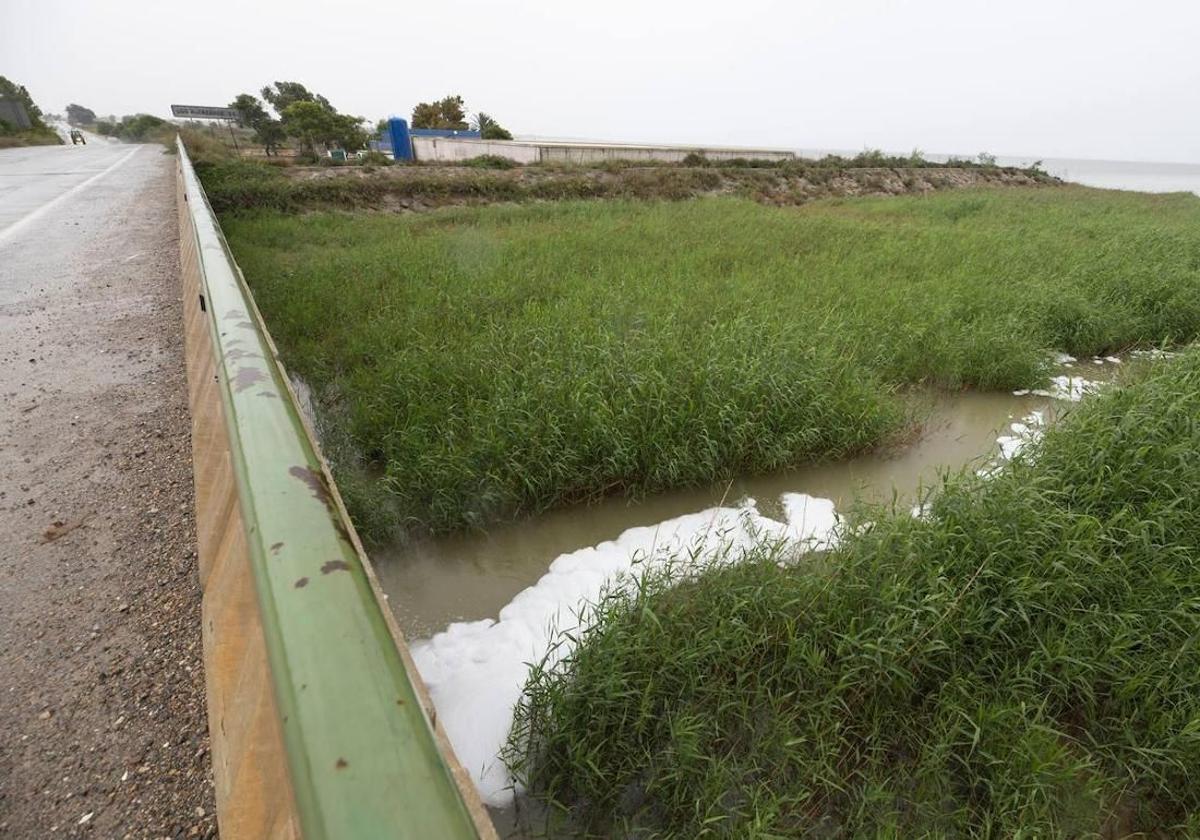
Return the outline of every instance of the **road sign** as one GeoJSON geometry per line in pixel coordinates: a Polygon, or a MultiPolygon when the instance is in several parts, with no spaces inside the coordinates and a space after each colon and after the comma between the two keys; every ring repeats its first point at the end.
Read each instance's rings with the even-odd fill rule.
{"type": "Polygon", "coordinates": [[[173,116],[182,118],[195,119],[232,120],[238,120],[238,112],[231,108],[202,106],[178,105],[172,104],[171,109],[173,116]]]}

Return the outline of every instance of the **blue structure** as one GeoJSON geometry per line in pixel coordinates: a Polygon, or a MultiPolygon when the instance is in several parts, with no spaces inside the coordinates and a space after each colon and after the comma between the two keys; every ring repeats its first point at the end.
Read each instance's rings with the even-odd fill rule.
{"type": "Polygon", "coordinates": [[[379,151],[390,151],[395,160],[414,160],[411,138],[415,136],[470,138],[480,139],[480,131],[444,129],[410,129],[406,120],[401,118],[391,118],[388,122],[388,131],[379,139],[378,146],[379,151]]]}
{"type": "Polygon", "coordinates": [[[412,160],[413,156],[409,128],[406,120],[399,118],[391,118],[388,124],[388,137],[391,147],[392,155],[395,160],[412,160]]]}

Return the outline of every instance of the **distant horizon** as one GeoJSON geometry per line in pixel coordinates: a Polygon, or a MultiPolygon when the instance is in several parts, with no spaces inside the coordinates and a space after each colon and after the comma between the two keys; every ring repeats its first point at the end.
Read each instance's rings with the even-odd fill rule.
{"type": "MultiPolygon", "coordinates": [[[[792,145],[787,143],[767,142],[762,143],[684,139],[628,139],[609,136],[595,136],[513,131],[515,141],[543,140],[548,141],[642,145],[700,146],[793,151],[799,153],[837,154],[851,156],[867,151],[878,150],[886,154],[900,156],[911,154],[915,150],[865,144],[860,148],[812,145],[792,145]]],[[[1032,162],[1037,160],[1082,161],[1098,163],[1127,163],[1149,165],[1183,166],[1200,168],[1200,160],[1175,160],[1103,157],[1075,154],[1017,153],[984,149],[971,153],[963,151],[950,152],[929,150],[918,146],[923,156],[930,159],[952,157],[974,159],[984,152],[994,155],[998,159],[1028,159],[1032,162]]],[[[98,117],[123,117],[141,113],[156,116],[174,122],[181,122],[172,116],[169,104],[161,110],[136,109],[127,113],[100,108],[93,108],[98,117]]],[[[364,116],[364,123],[371,125],[378,120],[393,117],[411,118],[409,114],[390,113],[380,117],[364,116]]],[[[34,95],[34,100],[45,113],[64,116],[65,105],[59,108],[46,107],[34,95]]],[[[326,95],[337,105],[336,92],[316,90],[326,95]]],[[[204,102],[206,106],[227,107],[230,103],[204,102]]],[[[8,77],[19,84],[24,82],[8,77]]]]}
{"type": "MultiPolygon", "coordinates": [[[[700,147],[791,151],[802,157],[821,156],[835,154],[849,157],[874,150],[893,156],[905,156],[915,151],[883,147],[864,146],[858,149],[791,145],[783,143],[735,143],[682,140],[669,140],[621,139],[612,137],[525,133],[514,131],[514,140],[518,142],[531,142],[535,141],[592,143],[601,144],[700,147]]],[[[964,152],[929,151],[922,148],[921,153],[925,159],[932,160],[951,158],[974,160],[982,153],[991,154],[1005,165],[1019,165],[1010,161],[1026,161],[1031,164],[1038,161],[1077,162],[1108,164],[1130,164],[1148,166],[1174,166],[1200,169],[1200,161],[1160,160],[1125,158],[1093,157],[1079,155],[1021,154],[985,149],[972,153],[964,152]]],[[[113,116],[119,118],[141,113],[154,115],[174,123],[187,122],[171,116],[169,105],[164,114],[145,110],[135,110],[129,114],[101,113],[102,109],[95,109],[98,118],[113,116]]],[[[65,118],[60,109],[45,108],[39,104],[45,113],[65,118]]],[[[374,124],[375,118],[363,118],[367,124],[374,124]]]]}
{"type": "MultiPolygon", "coordinates": [[[[825,148],[813,146],[799,146],[775,143],[750,144],[660,140],[628,140],[612,138],[565,135],[538,134],[514,132],[514,140],[519,141],[576,142],[585,143],[714,147],[792,151],[802,156],[834,154],[852,156],[877,149],[886,155],[902,156],[910,154],[914,151],[865,146],[859,149],[843,148],[825,148]]],[[[934,151],[920,150],[925,159],[949,158],[975,159],[983,152],[994,155],[998,159],[1035,161],[1039,160],[1074,161],[1097,163],[1125,163],[1143,165],[1183,166],[1200,169],[1200,162],[1126,159],[1096,157],[1035,154],[1017,154],[1003,151],[981,150],[975,153],[934,151]]]]}
{"type": "Polygon", "coordinates": [[[104,114],[166,113],[171,103],[222,105],[279,80],[296,81],[327,97],[340,112],[374,119],[455,93],[517,135],[623,137],[631,141],[829,149],[950,149],[962,154],[1038,149],[1052,159],[1200,164],[1200,63],[1195,60],[1194,32],[1200,31],[1200,4],[1178,0],[1143,0],[1134,15],[1121,0],[1097,0],[1087,5],[1020,0],[989,4],[934,0],[906,4],[892,0],[744,0],[738,3],[612,0],[600,10],[579,4],[521,0],[500,6],[480,0],[448,0],[396,10],[376,0],[343,0],[336,10],[317,0],[211,0],[204,4],[148,4],[126,0],[6,0],[0,7],[0,73],[27,87],[42,108],[57,113],[72,101],[104,114]]]}

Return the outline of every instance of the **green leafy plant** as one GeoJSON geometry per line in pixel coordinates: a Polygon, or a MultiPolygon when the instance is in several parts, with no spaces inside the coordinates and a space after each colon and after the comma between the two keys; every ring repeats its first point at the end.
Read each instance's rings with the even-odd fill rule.
{"type": "Polygon", "coordinates": [[[411,127],[421,129],[437,129],[464,130],[468,129],[465,106],[462,96],[451,95],[437,101],[426,103],[419,103],[412,112],[411,127]]]}
{"type": "Polygon", "coordinates": [[[509,158],[496,155],[480,155],[462,162],[464,166],[483,169],[511,169],[517,166],[517,163],[509,158]]]}
{"type": "Polygon", "coordinates": [[[480,112],[475,117],[472,128],[480,132],[481,139],[488,140],[513,140],[512,134],[504,128],[492,117],[486,113],[480,112]]]}

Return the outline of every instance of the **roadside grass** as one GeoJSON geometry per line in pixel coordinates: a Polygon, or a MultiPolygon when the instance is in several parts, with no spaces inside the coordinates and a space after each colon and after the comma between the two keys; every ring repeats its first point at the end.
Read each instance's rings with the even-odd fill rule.
{"type": "Polygon", "coordinates": [[[956,191],[922,197],[833,201],[782,209],[730,198],[681,202],[585,202],[447,209],[424,215],[256,212],[225,215],[223,227],[290,368],[308,381],[327,412],[339,418],[340,450],[358,454],[335,463],[357,523],[375,540],[395,528],[434,532],[475,527],[613,493],[637,494],[769,471],[814,459],[836,458],[878,445],[909,427],[902,392],[908,386],[1002,389],[1036,386],[1046,373],[1046,349],[1085,355],[1191,340],[1200,332],[1200,202],[1191,196],[1155,196],[1063,188],[956,191]]]}
{"type": "Polygon", "coordinates": [[[1195,837],[1200,828],[1200,698],[1200,422],[1200,352],[1190,352],[1132,384],[1083,404],[1011,465],[989,478],[947,477],[923,519],[883,513],[829,554],[787,558],[778,545],[764,545],[742,565],[696,570],[685,558],[629,588],[608,593],[586,619],[576,647],[557,664],[533,668],[505,757],[528,788],[571,826],[570,836],[705,837],[1195,837]]]}

